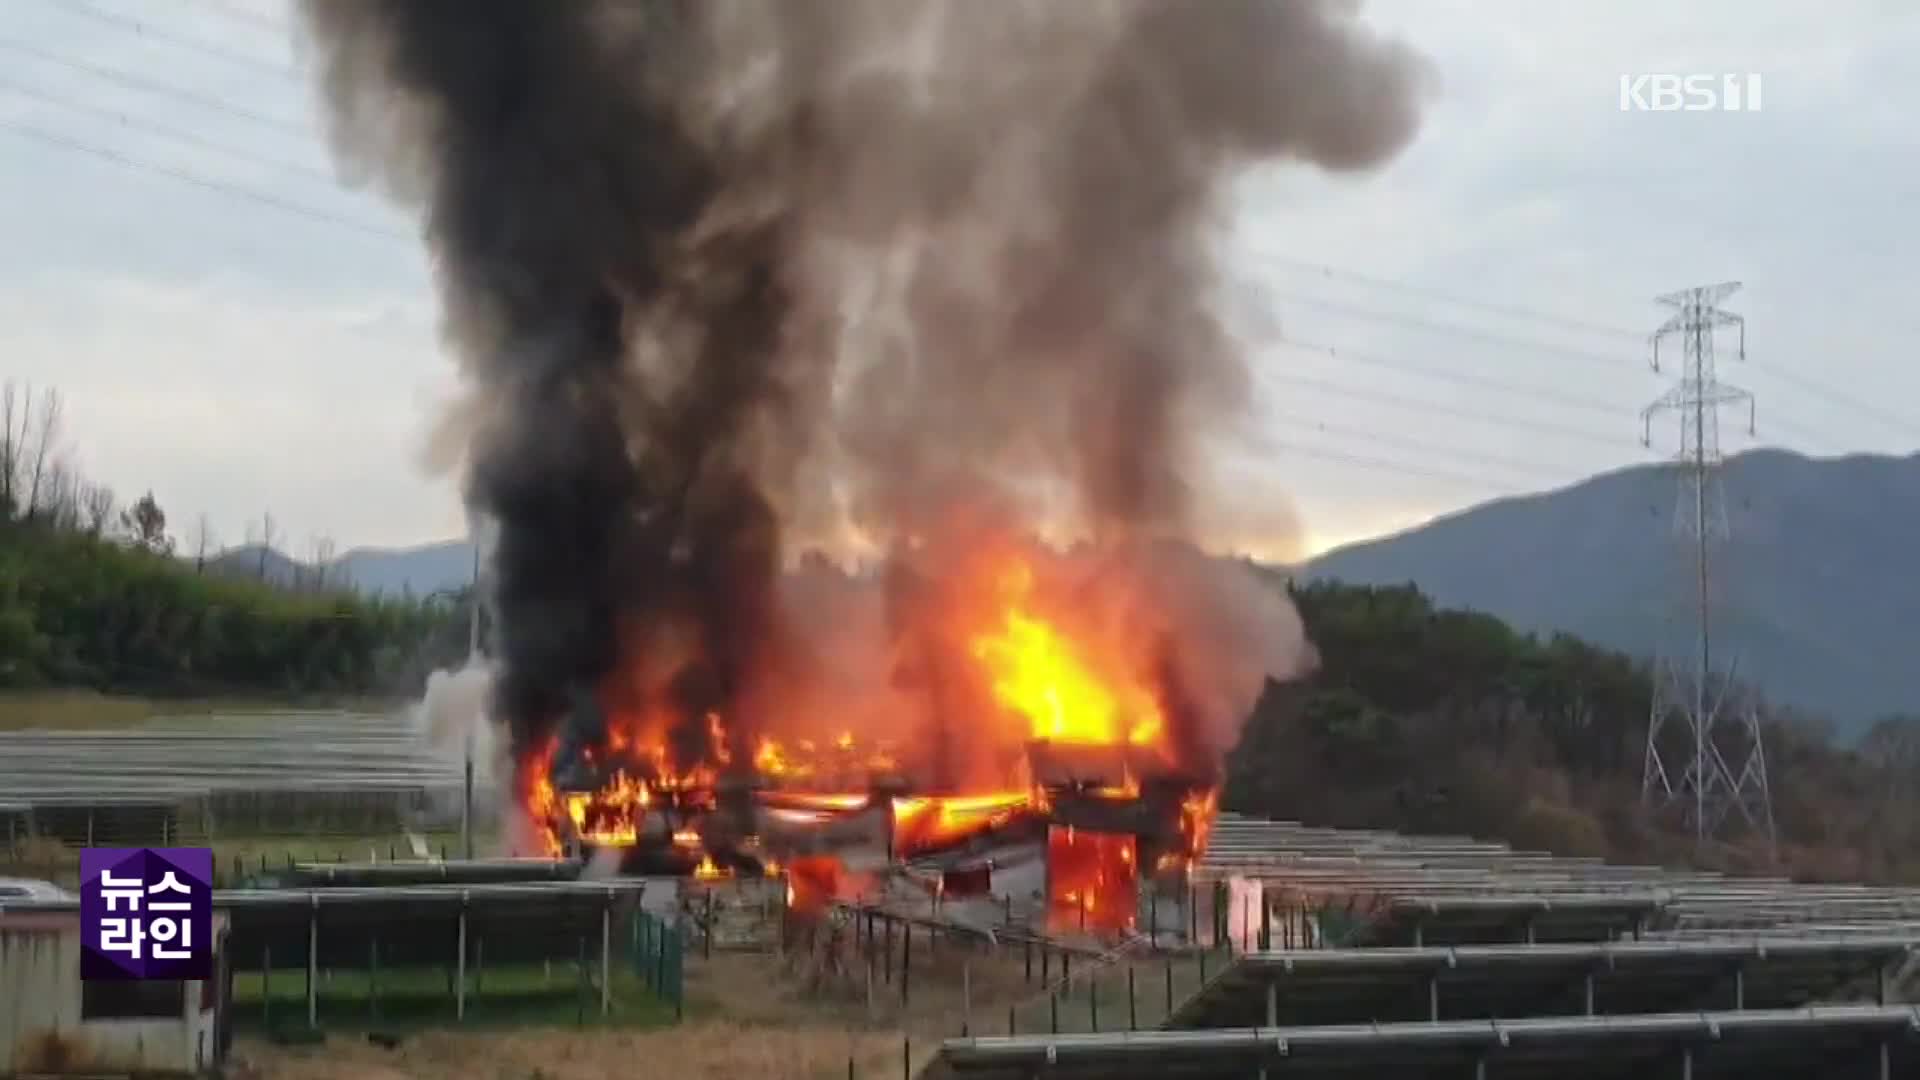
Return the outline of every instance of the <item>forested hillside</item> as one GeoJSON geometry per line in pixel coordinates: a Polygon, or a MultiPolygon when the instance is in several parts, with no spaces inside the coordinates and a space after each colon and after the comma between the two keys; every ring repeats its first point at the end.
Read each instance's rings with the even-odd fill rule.
{"type": "Polygon", "coordinates": [[[59,398],[49,390],[37,400],[0,386],[0,689],[55,687],[143,694],[284,696],[392,691],[415,694],[432,664],[465,655],[464,598],[417,601],[375,600],[342,589],[297,591],[211,573],[203,560],[177,558],[166,514],[151,492],[122,507],[108,487],[87,481],[58,453],[59,398]]]}
{"type": "MultiPolygon", "coordinates": [[[[1752,450],[1729,459],[1724,472],[1725,507],[1732,540],[1715,555],[1715,618],[1722,654],[1773,700],[1830,716],[1845,734],[1858,737],[1880,716],[1920,709],[1920,682],[1911,659],[1920,647],[1920,578],[1906,570],[1913,551],[1920,548],[1920,458],[1868,455],[1815,459],[1779,450],[1752,450]]],[[[1688,646],[1683,627],[1676,641],[1668,619],[1692,602],[1684,556],[1672,527],[1676,480],[1667,465],[1645,465],[1610,472],[1556,491],[1482,504],[1403,533],[1331,551],[1302,569],[1302,578],[1374,585],[1416,584],[1439,603],[1488,612],[1525,631],[1564,632],[1641,657],[1688,646]]]]}
{"type": "MultiPolygon", "coordinates": [[[[1228,808],[1325,824],[1478,835],[1563,853],[1676,863],[1695,860],[1691,835],[1641,809],[1638,796],[1651,686],[1646,669],[1625,656],[1563,636],[1542,640],[1519,634],[1491,615],[1438,609],[1415,588],[1313,584],[1293,591],[1323,662],[1319,672],[1303,684],[1269,687],[1229,767],[1228,808]]],[[[1884,719],[1856,749],[1837,746],[1826,727],[1779,713],[1765,723],[1779,841],[1779,869],[1805,877],[1920,881],[1920,718],[1884,719]]],[[[1767,869],[1766,845],[1748,840],[1705,853],[1705,861],[1731,869],[1767,869]]]]}
{"type": "Polygon", "coordinates": [[[371,601],[348,594],[293,594],[252,583],[203,574],[165,553],[39,525],[11,522],[0,526],[0,687],[86,687],[104,691],[172,694],[364,692],[390,686],[413,667],[430,634],[452,616],[448,607],[371,601]]]}

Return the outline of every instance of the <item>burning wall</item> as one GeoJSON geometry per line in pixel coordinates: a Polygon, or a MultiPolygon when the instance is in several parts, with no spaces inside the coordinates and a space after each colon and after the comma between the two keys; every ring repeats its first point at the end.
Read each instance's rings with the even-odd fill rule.
{"type": "Polygon", "coordinates": [[[1311,658],[1285,597],[1189,547],[1213,497],[1206,476],[1250,418],[1243,358],[1211,308],[1210,231],[1222,185],[1245,165],[1290,159],[1350,171],[1388,160],[1414,133],[1424,67],[1406,48],[1370,33],[1348,0],[846,1],[814,6],[779,0],[305,0],[339,158],[421,212],[444,300],[446,333],[471,393],[446,430],[464,444],[469,501],[499,528],[490,570],[496,616],[494,712],[506,725],[525,804],[566,813],[575,778],[652,802],[765,762],[764,746],[893,741],[928,789],[984,792],[1019,788],[1024,746],[1034,737],[1136,746],[1167,768],[1211,776],[1265,677],[1297,673],[1311,658]],[[800,550],[825,538],[880,568],[859,578],[780,571],[800,550]]]}

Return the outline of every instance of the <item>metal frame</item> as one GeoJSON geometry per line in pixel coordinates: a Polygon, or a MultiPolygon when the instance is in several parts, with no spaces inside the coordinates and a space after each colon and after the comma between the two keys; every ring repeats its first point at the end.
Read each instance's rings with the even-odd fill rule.
{"type": "Polygon", "coordinates": [[[1920,1008],[1863,1006],[1717,1013],[1308,1027],[1269,1027],[1198,1031],[1151,1031],[1108,1034],[949,1039],[926,1075],[935,1077],[1208,1076],[1280,1075],[1300,1078],[1419,1074],[1445,1067],[1461,1068],[1463,1076],[1525,1068],[1525,1074],[1568,1078],[1648,1076],[1694,1077],[1696,1070],[1753,1078],[1808,1075],[1808,1070],[1883,1078],[1911,1074],[1920,1044],[1920,1008]],[[1855,1073],[1843,1067],[1851,1058],[1868,1066],[1855,1073]]]}

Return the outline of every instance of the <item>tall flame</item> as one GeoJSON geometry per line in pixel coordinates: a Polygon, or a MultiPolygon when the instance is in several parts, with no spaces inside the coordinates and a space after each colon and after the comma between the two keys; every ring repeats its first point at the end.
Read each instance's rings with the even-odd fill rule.
{"type": "Polygon", "coordinates": [[[1033,610],[1031,565],[1021,559],[1006,569],[999,582],[1004,606],[997,625],[974,637],[970,647],[974,658],[981,663],[997,702],[1028,720],[1033,739],[1075,744],[1149,746],[1159,739],[1165,726],[1159,701],[1151,689],[1087,647],[1033,610]]]}

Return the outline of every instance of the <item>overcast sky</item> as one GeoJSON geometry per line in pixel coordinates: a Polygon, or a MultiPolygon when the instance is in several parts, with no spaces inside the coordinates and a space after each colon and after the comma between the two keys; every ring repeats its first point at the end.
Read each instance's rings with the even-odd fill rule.
{"type": "MultiPolygon", "coordinates": [[[[1911,115],[1920,101],[1920,5],[1896,0],[1373,0],[1367,18],[1430,55],[1441,79],[1428,121],[1410,151],[1376,176],[1332,178],[1280,167],[1249,177],[1233,191],[1224,304],[1256,344],[1269,440],[1258,460],[1223,478],[1266,500],[1288,492],[1312,548],[1401,527],[1497,495],[1549,488],[1671,450],[1674,424],[1641,447],[1639,411],[1673,376],[1650,371],[1643,336],[1663,319],[1655,294],[1733,278],[1746,286],[1727,306],[1750,319],[1746,365],[1722,339],[1722,377],[1757,393],[1758,438],[1733,414],[1722,425],[1729,452],[1760,442],[1819,454],[1920,448],[1920,373],[1910,355],[1920,331],[1920,150],[1911,115]],[[1761,112],[1620,112],[1621,74],[1756,72],[1765,83],[1761,112]]],[[[425,468],[423,444],[453,371],[436,338],[432,280],[412,223],[333,175],[284,5],[268,0],[0,0],[0,377],[60,388],[67,405],[66,449],[82,470],[129,496],[151,487],[180,533],[203,511],[228,544],[256,536],[263,511],[296,553],[324,534],[341,546],[414,544],[464,532],[455,481],[425,468]]]]}

